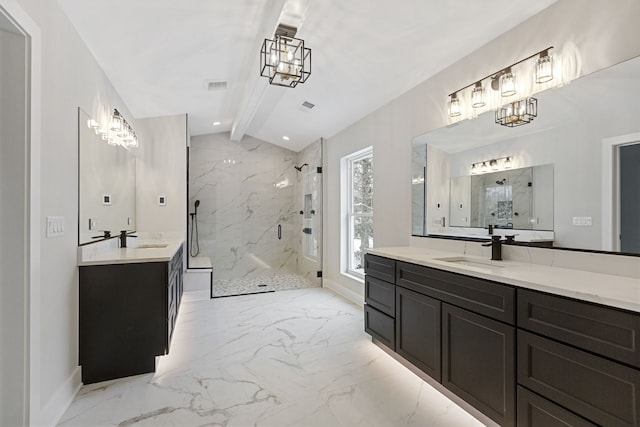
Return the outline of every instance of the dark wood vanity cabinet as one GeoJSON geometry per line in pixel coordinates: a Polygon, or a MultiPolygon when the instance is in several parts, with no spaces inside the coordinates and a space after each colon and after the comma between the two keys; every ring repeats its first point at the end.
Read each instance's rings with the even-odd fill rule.
{"type": "Polygon", "coordinates": [[[548,294],[523,289],[518,291],[518,383],[548,400],[580,416],[596,425],[629,427],[640,425],[640,370],[638,364],[640,325],[640,314],[548,294]]]}
{"type": "Polygon", "coordinates": [[[366,254],[365,257],[365,298],[364,315],[365,331],[378,340],[386,346],[395,351],[395,311],[396,307],[395,300],[395,286],[394,282],[395,274],[395,261],[387,258],[366,254]]]}
{"type": "Polygon", "coordinates": [[[155,357],[168,353],[177,313],[179,308],[183,290],[182,269],[182,246],[169,262],[154,262],[80,266],[79,271],[79,362],[82,367],[82,381],[87,384],[155,371],[155,357]]]}
{"type": "Polygon", "coordinates": [[[440,382],[441,378],[441,305],[440,301],[401,287],[396,287],[396,352],[402,356],[428,375],[440,382]]]}
{"type": "Polygon", "coordinates": [[[502,426],[515,426],[516,385],[515,376],[515,331],[514,327],[448,304],[443,304],[442,311],[443,334],[442,339],[442,384],[447,388],[502,426]]]}

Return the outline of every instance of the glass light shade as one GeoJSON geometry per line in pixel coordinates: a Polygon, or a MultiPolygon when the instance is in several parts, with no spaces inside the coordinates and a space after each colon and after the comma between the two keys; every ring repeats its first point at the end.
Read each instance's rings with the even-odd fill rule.
{"type": "Polygon", "coordinates": [[[484,90],[480,82],[477,82],[471,94],[472,105],[474,108],[478,108],[482,107],[486,105],[484,97],[484,90]]]}
{"type": "Polygon", "coordinates": [[[451,96],[449,104],[449,116],[453,118],[453,117],[457,117],[461,115],[461,108],[459,100],[457,97],[457,94],[453,93],[451,96]]]}
{"type": "Polygon", "coordinates": [[[492,160],[490,161],[490,165],[493,171],[498,170],[498,164],[496,160],[492,160]]]}
{"type": "Polygon", "coordinates": [[[100,126],[98,122],[97,121],[93,119],[89,119],[87,122],[88,129],[89,128],[93,129],[97,131],[97,130],[100,126]]]}
{"type": "Polygon", "coordinates": [[[512,167],[512,163],[510,157],[506,157],[505,161],[504,162],[504,168],[506,168],[507,169],[512,167]]]}
{"type": "Polygon", "coordinates": [[[488,167],[486,163],[487,162],[483,162],[481,168],[481,172],[483,172],[483,173],[488,171],[488,167]]]}
{"type": "Polygon", "coordinates": [[[112,131],[117,132],[123,129],[123,120],[121,116],[119,115],[114,114],[111,121],[109,128],[112,131]]]}
{"type": "Polygon", "coordinates": [[[470,173],[473,175],[477,174],[478,172],[478,167],[477,169],[476,164],[472,164],[470,173]]]}
{"type": "Polygon", "coordinates": [[[535,66],[535,79],[536,83],[544,83],[549,81],[553,79],[553,61],[551,56],[549,56],[547,51],[544,51],[537,60],[535,66]]]}
{"type": "Polygon", "coordinates": [[[512,96],[516,94],[516,78],[514,74],[509,70],[500,77],[500,84],[501,96],[506,97],[512,96]]]}

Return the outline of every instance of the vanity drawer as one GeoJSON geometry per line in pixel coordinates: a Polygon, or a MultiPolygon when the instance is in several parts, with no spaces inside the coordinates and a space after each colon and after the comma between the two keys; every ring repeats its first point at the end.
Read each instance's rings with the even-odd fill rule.
{"type": "Polygon", "coordinates": [[[468,276],[403,262],[398,262],[396,270],[396,284],[415,291],[503,322],[511,324],[515,324],[515,288],[493,282],[468,276]]]}
{"type": "Polygon", "coordinates": [[[517,390],[517,426],[522,427],[597,427],[597,425],[590,422],[528,390],[518,385],[517,390]]]}
{"type": "Polygon", "coordinates": [[[367,275],[365,278],[365,302],[369,305],[392,317],[395,317],[395,285],[386,282],[367,275]]]}
{"type": "Polygon", "coordinates": [[[395,279],[395,275],[396,261],[391,259],[369,254],[365,254],[365,272],[366,274],[391,283],[394,283],[395,279]]]}
{"type": "Polygon", "coordinates": [[[570,410],[600,425],[615,427],[628,427],[640,425],[640,371],[524,331],[518,331],[518,383],[570,410]]]}
{"type": "Polygon", "coordinates": [[[527,290],[518,289],[518,326],[540,334],[613,359],[633,366],[640,367],[640,315],[598,305],[527,290]]]}
{"type": "Polygon", "coordinates": [[[372,307],[366,305],[364,306],[365,326],[365,331],[391,349],[395,351],[395,320],[391,317],[372,307]]]}

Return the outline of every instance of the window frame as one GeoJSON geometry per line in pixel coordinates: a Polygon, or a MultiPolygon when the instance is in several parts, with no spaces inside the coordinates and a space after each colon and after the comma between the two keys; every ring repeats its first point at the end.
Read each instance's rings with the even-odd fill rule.
{"type": "Polygon", "coordinates": [[[372,174],[373,172],[373,147],[371,146],[353,153],[343,158],[345,165],[346,178],[344,184],[346,186],[345,221],[345,235],[346,241],[343,247],[345,251],[343,272],[347,275],[362,281],[364,281],[364,272],[360,270],[355,269],[352,263],[354,259],[355,222],[356,218],[373,218],[373,205],[370,213],[356,213],[354,209],[354,163],[371,157],[372,163],[372,174]]]}

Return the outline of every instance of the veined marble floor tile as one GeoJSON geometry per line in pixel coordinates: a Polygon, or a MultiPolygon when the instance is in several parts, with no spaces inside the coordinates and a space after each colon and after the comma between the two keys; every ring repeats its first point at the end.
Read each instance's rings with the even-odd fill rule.
{"type": "Polygon", "coordinates": [[[169,355],[158,358],[157,372],[83,387],[62,418],[58,426],[212,426],[241,427],[248,426],[307,427],[482,426],[479,422],[374,345],[363,331],[363,309],[320,287],[278,292],[208,300],[184,299],[178,317],[169,355]]]}

